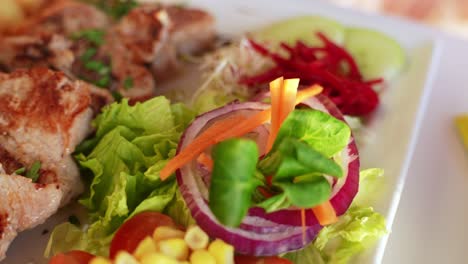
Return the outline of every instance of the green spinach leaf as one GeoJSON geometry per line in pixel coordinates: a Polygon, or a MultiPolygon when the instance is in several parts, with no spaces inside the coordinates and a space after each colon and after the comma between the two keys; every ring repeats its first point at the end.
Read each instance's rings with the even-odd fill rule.
{"type": "Polygon", "coordinates": [[[276,211],[283,209],[288,208],[292,205],[290,201],[288,200],[286,195],[285,193],[281,193],[271,197],[267,199],[260,203],[256,204],[257,207],[260,207],[264,209],[268,213],[276,211]]]}
{"type": "Polygon", "coordinates": [[[348,143],[351,133],[350,128],[343,121],[339,120],[328,114],[317,110],[308,109],[306,110],[295,110],[288,116],[281,126],[274,144],[273,150],[276,150],[285,138],[290,137],[298,139],[307,143],[314,149],[327,157],[331,157],[343,149],[348,143]]]}
{"type": "Polygon", "coordinates": [[[209,205],[212,212],[223,225],[234,227],[239,226],[242,220],[246,214],[252,203],[252,195],[256,188],[262,183],[255,177],[256,171],[256,167],[259,154],[257,145],[254,141],[245,139],[230,139],[217,144],[212,151],[212,156],[214,163],[212,174],[209,196],[209,205]]]}

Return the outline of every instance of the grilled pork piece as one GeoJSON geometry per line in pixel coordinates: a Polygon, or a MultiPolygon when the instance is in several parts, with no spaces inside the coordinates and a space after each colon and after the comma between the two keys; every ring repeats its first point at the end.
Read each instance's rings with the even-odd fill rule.
{"type": "Polygon", "coordinates": [[[78,49],[84,45],[77,45],[69,38],[73,35],[84,30],[95,29],[105,30],[109,25],[109,20],[105,14],[94,7],[83,3],[79,3],[72,1],[60,0],[44,9],[38,14],[12,30],[7,34],[0,37],[0,64],[9,71],[12,71],[19,68],[29,68],[35,66],[46,66],[63,71],[71,75],[72,66],[82,49],[78,49]]]}
{"type": "MultiPolygon", "coordinates": [[[[126,78],[123,70],[117,70],[129,68],[129,63],[142,66],[150,65],[151,71],[157,82],[172,77],[182,65],[180,57],[184,55],[192,55],[210,48],[215,39],[214,19],[210,14],[198,9],[148,4],[134,9],[109,31],[108,38],[112,40],[107,42],[106,49],[110,51],[114,76],[120,81],[126,78]]],[[[154,96],[154,89],[135,85],[134,89],[141,90],[136,94],[140,97],[149,97],[154,96]]],[[[120,86],[120,90],[125,96],[135,92],[124,89],[120,86]]]]}
{"type": "Polygon", "coordinates": [[[14,35],[46,35],[61,34],[68,36],[76,32],[88,29],[105,29],[110,25],[109,19],[105,14],[93,6],[91,5],[70,0],[59,0],[42,10],[36,15],[31,17],[30,19],[7,32],[14,35]]]}
{"type": "Polygon", "coordinates": [[[23,35],[0,38],[0,62],[7,71],[14,71],[15,69],[28,68],[40,66],[48,67],[66,72],[68,74],[70,74],[70,70],[75,59],[75,55],[71,49],[72,45],[71,41],[66,38],[62,35],[54,34],[56,35],[48,36],[23,35]]]}
{"type": "MultiPolygon", "coordinates": [[[[78,64],[76,58],[80,56],[79,52],[76,48],[77,44],[66,38],[62,35],[57,34],[50,36],[27,36],[23,35],[6,37],[0,40],[0,68],[7,72],[14,71],[18,69],[26,69],[40,66],[49,68],[63,72],[70,78],[77,79],[76,74],[81,74],[75,70],[74,66],[78,64]]],[[[107,104],[113,102],[113,98],[108,90],[98,88],[93,86],[91,88],[91,95],[93,103],[93,109],[97,114],[100,108],[107,104]]]]}
{"type": "Polygon", "coordinates": [[[213,16],[201,10],[152,4],[146,4],[134,9],[113,26],[109,28],[110,21],[105,14],[90,5],[64,0],[57,0],[56,2],[25,23],[11,31],[9,35],[0,38],[0,69],[7,71],[40,65],[64,72],[70,77],[83,79],[118,92],[132,101],[140,101],[153,97],[156,93],[156,83],[174,76],[183,65],[179,57],[196,54],[210,48],[215,36],[213,16]],[[72,34],[89,29],[107,30],[104,45],[92,43],[88,40],[71,38],[72,34]],[[89,67],[89,60],[106,65],[110,64],[110,75],[103,75],[101,71],[89,67]],[[90,55],[90,50],[97,50],[90,55]]]}
{"type": "Polygon", "coordinates": [[[18,232],[31,228],[41,223],[83,190],[78,169],[70,155],[74,151],[75,147],[91,130],[90,123],[93,114],[90,87],[87,83],[80,81],[71,81],[65,74],[52,71],[45,68],[34,68],[30,70],[19,70],[9,74],[0,74],[0,162],[3,166],[0,177],[0,259],[5,258],[5,252],[11,242],[18,232]],[[30,169],[35,162],[41,162],[37,183],[32,183],[30,179],[15,174],[16,170],[23,167],[30,169]]]}
{"type": "Polygon", "coordinates": [[[51,184],[47,185],[33,184],[31,180],[22,176],[2,174],[0,174],[0,262],[5,256],[5,254],[10,244],[19,232],[37,225],[44,222],[47,218],[54,214],[59,206],[62,195],[61,191],[51,184]]]}
{"type": "Polygon", "coordinates": [[[170,6],[165,9],[169,17],[171,26],[169,43],[165,44],[165,52],[163,52],[152,62],[152,68],[156,76],[159,76],[167,74],[167,69],[174,69],[180,62],[180,56],[197,54],[208,49],[212,48],[215,39],[214,18],[209,14],[204,11],[196,9],[187,9],[174,6],[170,6]]]}

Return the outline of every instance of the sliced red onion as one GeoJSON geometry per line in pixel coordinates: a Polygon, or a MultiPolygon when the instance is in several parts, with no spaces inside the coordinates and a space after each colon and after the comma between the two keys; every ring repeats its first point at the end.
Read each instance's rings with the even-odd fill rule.
{"type": "MultiPolygon", "coordinates": [[[[193,161],[176,171],[177,178],[181,193],[197,224],[211,236],[221,239],[233,245],[238,253],[258,256],[263,255],[275,255],[302,248],[315,239],[321,228],[312,212],[307,212],[308,220],[304,235],[300,220],[300,210],[295,209],[281,210],[277,212],[268,214],[259,208],[253,208],[238,228],[229,228],[220,224],[211,211],[207,203],[209,184],[209,177],[196,161],[193,161]]],[[[187,129],[182,137],[178,147],[178,152],[189,144],[202,132],[217,120],[222,119],[234,114],[240,114],[250,116],[269,107],[269,105],[257,102],[249,102],[247,103],[233,103],[199,116],[187,129]]],[[[358,175],[352,174],[358,170],[359,164],[354,143],[351,141],[344,156],[344,164],[347,164],[348,172],[342,184],[338,181],[332,190],[338,189],[332,199],[332,204],[340,215],[349,207],[346,197],[354,197],[353,185],[357,191],[357,183],[358,175]],[[345,159],[355,153],[356,159],[345,159]]],[[[310,99],[305,104],[323,111],[329,112],[339,118],[343,117],[325,102],[321,104],[322,100],[310,99]]],[[[268,135],[267,124],[260,127],[253,133],[263,137],[268,135]]]]}

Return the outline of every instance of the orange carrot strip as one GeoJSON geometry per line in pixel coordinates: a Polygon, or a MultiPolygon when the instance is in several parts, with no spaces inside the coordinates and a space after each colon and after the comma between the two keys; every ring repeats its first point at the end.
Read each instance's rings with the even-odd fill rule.
{"type": "Polygon", "coordinates": [[[295,103],[296,105],[299,104],[307,99],[311,97],[313,97],[319,94],[323,91],[323,87],[317,84],[316,84],[301,90],[297,92],[296,100],[295,103]]]}
{"type": "MultiPolygon", "coordinates": [[[[176,156],[167,163],[160,173],[160,178],[163,180],[167,179],[170,175],[178,169],[197,157],[208,147],[217,143],[233,137],[238,137],[250,132],[259,126],[271,120],[271,108],[258,112],[258,113],[248,118],[237,116],[237,118],[233,117],[218,121],[209,128],[194,140],[176,156]]],[[[315,85],[297,92],[295,104],[298,104],[310,97],[312,97],[320,93],[323,89],[320,85],[315,85]]]]}
{"type": "Polygon", "coordinates": [[[327,201],[322,204],[319,205],[312,208],[312,210],[320,224],[321,225],[323,226],[332,224],[337,222],[338,220],[335,210],[330,201],[327,201]]]}
{"type": "Polygon", "coordinates": [[[176,156],[168,162],[164,168],[160,172],[160,178],[163,180],[167,179],[171,174],[184,165],[192,160],[196,158],[207,148],[211,145],[216,143],[214,140],[215,136],[229,128],[247,119],[245,116],[235,115],[226,118],[215,123],[203,132],[196,138],[187,146],[176,156]]]}
{"type": "Polygon", "coordinates": [[[252,116],[245,120],[246,121],[241,122],[220,134],[218,134],[215,138],[216,143],[223,141],[230,138],[237,137],[241,136],[250,132],[259,126],[271,120],[271,108],[260,112],[252,116]]]}
{"type": "Polygon", "coordinates": [[[279,130],[280,124],[281,110],[283,102],[283,88],[284,84],[283,77],[280,77],[270,83],[271,110],[271,119],[270,132],[269,137],[267,143],[266,152],[270,152],[269,151],[273,145],[275,138],[276,140],[277,131],[279,130]]]}
{"type": "Polygon", "coordinates": [[[197,161],[206,167],[207,167],[211,172],[213,168],[213,160],[205,153],[203,152],[198,156],[197,161]]]}
{"type": "Polygon", "coordinates": [[[284,81],[284,84],[282,92],[282,102],[281,113],[279,119],[279,125],[278,130],[284,121],[291,112],[294,111],[296,103],[296,99],[298,90],[299,83],[299,79],[295,78],[297,79],[288,79],[284,81]]]}

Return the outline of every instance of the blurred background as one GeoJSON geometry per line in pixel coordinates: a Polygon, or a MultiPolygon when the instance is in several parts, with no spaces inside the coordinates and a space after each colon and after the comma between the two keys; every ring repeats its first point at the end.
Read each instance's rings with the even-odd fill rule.
{"type": "Polygon", "coordinates": [[[413,20],[433,26],[468,39],[468,0],[322,0],[326,2],[331,2],[342,7],[353,8],[372,13],[382,13],[390,15],[398,16],[413,20]]]}
{"type": "MultiPolygon", "coordinates": [[[[326,2],[330,2],[336,5],[348,8],[357,9],[367,12],[374,13],[383,13],[402,17],[430,25],[468,39],[468,0],[320,0],[326,2]]],[[[17,23],[29,16],[34,14],[38,9],[61,0],[0,0],[0,31],[6,29],[13,24],[17,23]]],[[[87,0],[91,2],[97,0],[87,0]]],[[[149,0],[139,0],[143,2],[149,0]]],[[[313,0],[303,0],[306,1],[315,1],[313,0]]],[[[108,0],[112,2],[117,0],[108,0]]]]}

